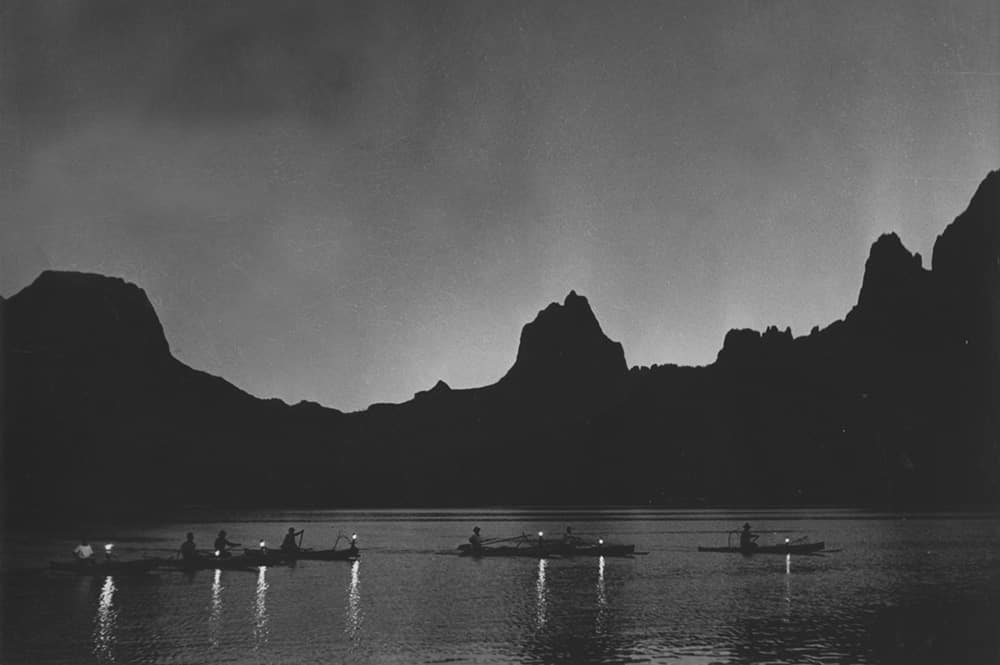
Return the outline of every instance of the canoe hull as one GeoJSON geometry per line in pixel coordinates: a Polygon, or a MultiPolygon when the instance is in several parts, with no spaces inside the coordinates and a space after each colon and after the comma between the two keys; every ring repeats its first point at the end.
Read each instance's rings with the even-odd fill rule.
{"type": "Polygon", "coordinates": [[[698,552],[734,553],[747,555],[760,554],[804,554],[815,553],[825,549],[825,543],[821,541],[814,543],[794,544],[766,546],[760,546],[751,550],[744,550],[738,547],[698,547],[698,552]]]}
{"type": "Polygon", "coordinates": [[[157,560],[157,569],[174,570],[188,572],[193,572],[201,570],[222,570],[257,571],[259,564],[254,564],[241,557],[217,558],[206,557],[194,559],[163,559],[157,560]]]}
{"type": "Polygon", "coordinates": [[[55,571],[70,572],[81,575],[108,575],[135,574],[147,572],[156,568],[157,564],[155,560],[146,560],[120,561],[108,561],[85,564],[77,562],[50,562],[50,568],[55,571]]]}
{"type": "Polygon", "coordinates": [[[295,559],[302,560],[339,561],[355,561],[360,559],[360,552],[356,551],[352,552],[346,548],[342,550],[323,550],[299,552],[295,555],[295,559]]]}
{"type": "Polygon", "coordinates": [[[569,547],[559,544],[546,545],[540,548],[536,546],[510,546],[484,547],[478,550],[472,550],[471,546],[467,544],[458,546],[459,556],[482,557],[515,557],[536,558],[559,557],[625,557],[635,555],[635,545],[585,545],[569,547]]]}
{"type": "Polygon", "coordinates": [[[301,550],[294,552],[287,552],[278,550],[264,552],[246,551],[244,557],[249,561],[255,561],[259,565],[274,565],[301,560],[334,561],[354,561],[360,559],[360,552],[347,549],[331,550],[301,550]]]}

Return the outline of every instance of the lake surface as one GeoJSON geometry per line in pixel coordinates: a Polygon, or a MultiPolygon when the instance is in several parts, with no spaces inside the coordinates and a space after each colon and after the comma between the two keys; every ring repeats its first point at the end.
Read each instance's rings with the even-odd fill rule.
{"type": "Polygon", "coordinates": [[[159,572],[136,576],[86,577],[40,569],[40,562],[69,559],[77,534],[5,533],[0,660],[4,665],[50,663],[729,663],[1000,663],[1000,522],[995,514],[885,514],[842,510],[506,510],[307,511],[193,511],[167,523],[93,526],[92,543],[114,542],[121,559],[169,555],[192,530],[200,547],[209,547],[221,527],[232,540],[253,545],[263,537],[276,546],[289,526],[305,529],[304,546],[330,547],[339,533],[358,533],[362,556],[358,563],[303,561],[294,566],[241,571],[159,572]],[[648,554],[628,559],[473,559],[454,556],[454,548],[467,539],[476,524],[487,538],[545,531],[556,538],[570,524],[578,535],[634,544],[648,554]],[[696,552],[697,545],[726,545],[727,532],[750,520],[764,543],[807,537],[827,542],[826,556],[742,555],[696,552]]]}

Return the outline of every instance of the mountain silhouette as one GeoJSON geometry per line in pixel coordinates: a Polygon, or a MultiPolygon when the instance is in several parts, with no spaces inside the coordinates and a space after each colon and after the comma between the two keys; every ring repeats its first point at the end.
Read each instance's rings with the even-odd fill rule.
{"type": "Polygon", "coordinates": [[[3,333],[3,484],[8,516],[16,520],[54,520],[168,509],[182,505],[334,506],[628,503],[635,504],[826,503],[905,506],[996,504],[1000,489],[1000,171],[983,180],[967,208],[936,239],[930,269],[891,232],[876,239],[867,260],[857,303],[843,319],[799,337],[778,328],[728,331],[715,362],[705,367],[628,367],[622,346],[606,337],[586,298],[573,292],[542,310],[522,331],[516,360],[495,385],[455,390],[442,381],[403,404],[378,404],[351,414],[304,401],[296,405],[253,397],[222,379],[184,365],[172,356],[156,313],[142,289],[120,279],[90,274],[47,271],[20,292],[0,302],[0,329],[3,333]]]}

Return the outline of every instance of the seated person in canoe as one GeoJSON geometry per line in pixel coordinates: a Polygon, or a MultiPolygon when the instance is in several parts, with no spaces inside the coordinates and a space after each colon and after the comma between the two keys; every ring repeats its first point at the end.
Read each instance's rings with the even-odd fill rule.
{"type": "Polygon", "coordinates": [[[93,547],[89,543],[87,537],[83,536],[80,540],[80,543],[74,548],[73,552],[74,560],[81,565],[92,565],[96,563],[93,547]]]}
{"type": "Polygon", "coordinates": [[[751,526],[749,523],[745,523],[740,534],[740,550],[747,552],[751,552],[758,548],[756,542],[759,536],[751,532],[751,526]]]}
{"type": "Polygon", "coordinates": [[[476,526],[473,530],[473,535],[469,537],[469,541],[471,549],[471,551],[477,552],[482,551],[482,540],[480,534],[480,527],[476,526]]]}
{"type": "Polygon", "coordinates": [[[193,532],[188,532],[185,541],[180,545],[179,552],[181,558],[186,561],[190,561],[198,558],[198,554],[194,540],[194,536],[193,532]]]}
{"type": "Polygon", "coordinates": [[[241,547],[241,544],[232,542],[227,539],[227,535],[225,530],[220,530],[214,544],[214,548],[218,557],[230,557],[232,553],[228,551],[230,547],[241,547]]]}
{"type": "Polygon", "coordinates": [[[295,531],[294,527],[289,527],[288,531],[284,537],[281,546],[281,550],[284,552],[298,552],[300,549],[300,544],[295,540],[304,534],[304,530],[295,531]]]}

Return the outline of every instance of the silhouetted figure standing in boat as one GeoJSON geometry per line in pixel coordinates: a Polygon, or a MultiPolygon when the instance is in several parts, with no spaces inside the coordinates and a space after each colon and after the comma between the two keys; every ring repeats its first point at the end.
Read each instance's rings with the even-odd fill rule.
{"type": "Polygon", "coordinates": [[[304,534],[304,529],[296,532],[293,527],[290,527],[281,544],[281,550],[284,552],[296,552],[300,549],[299,545],[296,541],[296,538],[304,534]]]}
{"type": "Polygon", "coordinates": [[[232,555],[227,549],[231,547],[240,547],[241,544],[228,541],[226,531],[221,529],[213,545],[218,557],[228,557],[232,555]]]}
{"type": "Polygon", "coordinates": [[[180,555],[183,560],[188,561],[198,558],[198,554],[194,540],[194,535],[192,532],[188,532],[185,540],[179,548],[180,555]]]}
{"type": "Polygon", "coordinates": [[[756,540],[758,539],[758,535],[751,532],[751,526],[749,523],[745,523],[740,534],[740,550],[744,552],[753,552],[757,547],[756,540]]]}
{"type": "Polygon", "coordinates": [[[470,546],[472,552],[478,552],[482,550],[482,540],[480,536],[480,527],[476,526],[473,530],[473,535],[469,539],[470,546]]]}

